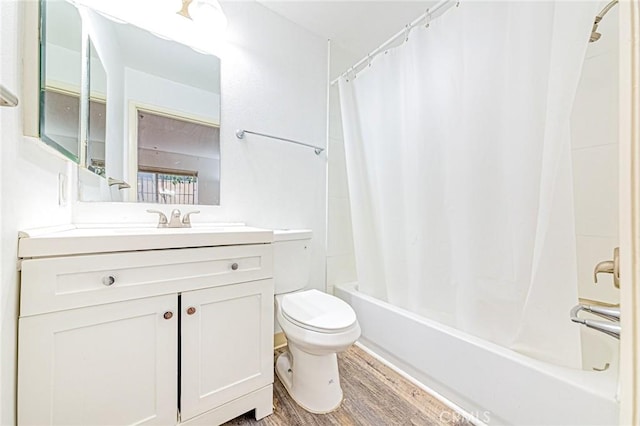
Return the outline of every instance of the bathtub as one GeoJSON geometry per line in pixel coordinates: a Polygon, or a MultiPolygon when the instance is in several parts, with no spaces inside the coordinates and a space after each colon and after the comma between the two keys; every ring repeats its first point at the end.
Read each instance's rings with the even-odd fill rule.
{"type": "Polygon", "coordinates": [[[360,344],[454,405],[463,409],[473,422],[494,425],[618,425],[617,371],[614,367],[602,372],[571,369],[546,363],[529,357],[370,297],[358,291],[356,283],[335,286],[334,294],[347,302],[354,308],[362,329],[360,344]]]}

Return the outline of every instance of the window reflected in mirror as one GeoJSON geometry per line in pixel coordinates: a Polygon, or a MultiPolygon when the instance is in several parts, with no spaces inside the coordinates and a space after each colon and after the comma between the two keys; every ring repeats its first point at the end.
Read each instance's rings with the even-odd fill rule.
{"type": "Polygon", "coordinates": [[[220,160],[220,133],[218,124],[188,118],[137,109],[137,147],[138,163],[137,176],[137,201],[167,204],[219,204],[220,160]]]}

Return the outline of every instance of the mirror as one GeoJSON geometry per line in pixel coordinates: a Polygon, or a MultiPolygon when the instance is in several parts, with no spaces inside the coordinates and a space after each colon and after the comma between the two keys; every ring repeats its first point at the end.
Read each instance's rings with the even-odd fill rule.
{"type": "Polygon", "coordinates": [[[106,72],[98,54],[92,41],[90,39],[89,44],[89,85],[88,126],[86,153],[86,166],[89,170],[102,177],[106,177],[105,155],[106,135],[107,122],[106,121],[106,89],[107,85],[106,72]]]}
{"type": "Polygon", "coordinates": [[[211,141],[219,141],[219,127],[211,123],[141,109],[137,109],[137,145],[138,149],[137,162],[137,201],[177,204],[219,204],[219,144],[212,144],[211,141]]]}
{"type": "MultiPolygon", "coordinates": [[[[62,69],[73,69],[78,77],[76,100],[81,92],[82,32],[88,35],[86,59],[87,63],[88,108],[84,118],[78,101],[45,100],[42,110],[45,123],[51,121],[45,111],[52,109],[58,112],[60,126],[72,135],[63,140],[69,148],[74,147],[73,158],[81,162],[79,166],[94,173],[79,173],[81,201],[120,201],[218,205],[220,196],[220,60],[216,56],[199,52],[186,45],[160,37],[139,27],[105,15],[85,6],[75,6],[65,1],[42,0],[42,17],[47,29],[42,49],[45,53],[48,45],[69,32],[68,18],[52,20],[49,9],[58,4],[68,16],[74,12],[79,21],[80,33],[69,37],[77,40],[74,61],[65,61],[66,57],[58,58],[62,69]],[[87,136],[83,142],[76,131],[86,119],[87,136]],[[105,191],[106,177],[111,182],[119,182],[105,191]]],[[[191,22],[172,12],[183,26],[191,22]]],[[[43,79],[53,79],[43,65],[43,79]]],[[[177,12],[182,2],[177,1],[177,12]]],[[[44,141],[47,133],[40,134],[44,141]]]]}
{"type": "Polygon", "coordinates": [[[42,34],[40,54],[40,136],[43,141],[73,161],[79,162],[79,118],[81,87],[82,51],[82,25],[79,11],[68,2],[54,1],[41,2],[41,30],[42,34]]]}

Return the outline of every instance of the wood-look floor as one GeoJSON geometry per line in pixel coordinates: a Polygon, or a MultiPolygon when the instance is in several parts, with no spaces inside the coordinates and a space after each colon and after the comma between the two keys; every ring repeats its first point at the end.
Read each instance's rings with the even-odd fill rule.
{"type": "Polygon", "coordinates": [[[270,426],[321,425],[364,425],[368,426],[405,425],[471,425],[467,421],[425,391],[410,382],[356,346],[352,346],[348,351],[339,355],[339,363],[340,379],[344,394],[344,399],[340,408],[333,412],[321,415],[309,413],[297,405],[291,398],[276,376],[274,383],[274,413],[256,422],[252,411],[229,422],[225,426],[255,425],[270,426]]]}

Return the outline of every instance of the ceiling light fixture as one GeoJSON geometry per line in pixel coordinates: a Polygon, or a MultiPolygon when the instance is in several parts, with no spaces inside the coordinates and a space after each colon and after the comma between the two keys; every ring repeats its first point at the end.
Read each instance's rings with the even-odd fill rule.
{"type": "Polygon", "coordinates": [[[224,43],[227,24],[227,19],[218,1],[214,0],[135,0],[131,1],[119,0],[115,1],[95,0],[67,0],[78,6],[85,6],[117,22],[125,22],[144,29],[161,38],[172,40],[190,47],[200,53],[220,56],[224,48],[224,43]]]}
{"type": "Polygon", "coordinates": [[[198,25],[211,31],[220,34],[224,33],[227,25],[227,19],[218,1],[216,0],[182,0],[182,6],[180,10],[175,13],[193,21],[198,25]]]}
{"type": "Polygon", "coordinates": [[[192,19],[188,11],[189,7],[193,0],[182,0],[182,6],[181,10],[178,11],[177,14],[189,19],[192,19]]]}

